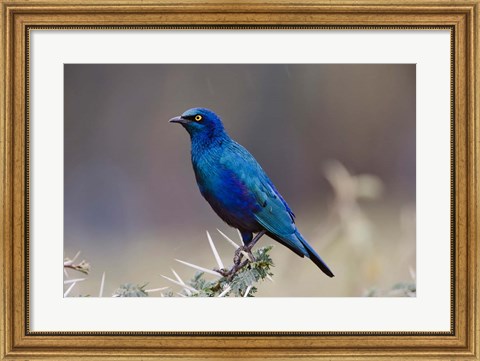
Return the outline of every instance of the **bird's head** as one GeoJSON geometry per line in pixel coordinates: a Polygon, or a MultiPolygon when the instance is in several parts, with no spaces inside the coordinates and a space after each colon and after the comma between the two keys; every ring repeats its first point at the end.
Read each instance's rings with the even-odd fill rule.
{"type": "Polygon", "coordinates": [[[182,115],[175,117],[169,120],[170,123],[179,123],[185,128],[192,137],[197,136],[204,136],[213,137],[224,133],[224,127],[219,117],[211,110],[204,108],[191,108],[183,113],[182,115]]]}

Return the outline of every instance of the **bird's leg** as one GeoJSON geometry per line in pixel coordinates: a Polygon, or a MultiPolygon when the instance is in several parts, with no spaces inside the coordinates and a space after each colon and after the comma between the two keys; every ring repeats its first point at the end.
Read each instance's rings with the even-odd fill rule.
{"type": "Polygon", "coordinates": [[[242,259],[242,256],[244,256],[251,261],[254,261],[254,257],[252,253],[250,248],[247,246],[240,246],[240,247],[236,249],[233,260],[234,264],[239,264],[242,259]]]}
{"type": "Polygon", "coordinates": [[[234,264],[232,268],[228,271],[222,273],[222,275],[230,278],[240,269],[244,267],[247,263],[255,260],[251,250],[261,237],[267,233],[264,229],[258,233],[248,245],[241,246],[235,251],[234,260],[234,264]],[[247,259],[242,262],[242,252],[246,252],[251,257],[247,257],[247,259]]]}
{"type": "Polygon", "coordinates": [[[266,230],[262,230],[254,237],[252,241],[243,247],[239,247],[241,248],[240,252],[243,251],[247,253],[250,257],[251,261],[255,261],[255,259],[252,253],[252,249],[254,245],[258,242],[261,237],[266,234],[266,230]]]}
{"type": "Polygon", "coordinates": [[[243,247],[241,246],[235,250],[234,257],[233,259],[234,265],[238,265],[240,263],[242,256],[243,247]]]}
{"type": "Polygon", "coordinates": [[[247,246],[246,250],[251,253],[251,250],[255,244],[256,244],[261,237],[267,233],[265,232],[267,231],[263,230],[259,232],[247,246]]]}

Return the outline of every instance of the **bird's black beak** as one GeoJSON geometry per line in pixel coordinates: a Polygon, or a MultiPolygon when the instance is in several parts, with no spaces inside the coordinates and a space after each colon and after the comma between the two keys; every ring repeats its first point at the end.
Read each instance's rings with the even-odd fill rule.
{"type": "Polygon", "coordinates": [[[173,118],[172,118],[168,121],[171,123],[177,123],[184,124],[188,122],[188,120],[180,116],[178,116],[173,118]]]}

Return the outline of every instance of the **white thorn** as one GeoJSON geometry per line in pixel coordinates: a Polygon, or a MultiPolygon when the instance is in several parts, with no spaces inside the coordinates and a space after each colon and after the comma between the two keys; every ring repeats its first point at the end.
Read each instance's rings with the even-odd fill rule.
{"type": "Polygon", "coordinates": [[[99,295],[99,297],[103,297],[104,286],[105,278],[105,272],[103,272],[100,288],[99,295]]]}
{"type": "Polygon", "coordinates": [[[269,275],[268,274],[266,275],[267,279],[269,279],[271,282],[275,283],[274,282],[273,278],[269,275]]]}
{"type": "Polygon", "coordinates": [[[183,284],[166,276],[162,275],[160,275],[164,278],[180,286],[190,290],[191,291],[195,293],[198,293],[198,290],[188,285],[183,284]]]}
{"type": "Polygon", "coordinates": [[[175,271],[172,267],[171,269],[172,273],[173,273],[179,282],[183,285],[185,285],[185,283],[175,271]]]}
{"type": "MultiPolygon", "coordinates": [[[[186,286],[185,282],[181,279],[181,277],[174,271],[175,270],[171,268],[172,273],[174,274],[178,281],[179,282],[183,285],[186,286]]],[[[190,296],[191,294],[190,290],[186,289],[187,292],[190,296]]]]}
{"type": "Polygon", "coordinates": [[[208,231],[206,231],[207,237],[211,247],[213,253],[219,267],[219,269],[223,269],[224,267],[224,266],[219,255],[217,250],[211,237],[208,231]]]}
{"type": "Polygon", "coordinates": [[[77,259],[81,252],[82,251],[78,251],[77,253],[71,261],[72,261],[72,263],[77,259]]]}
{"type": "Polygon", "coordinates": [[[231,245],[236,249],[240,248],[239,247],[239,245],[232,240],[221,231],[218,228],[217,230],[231,245]]]}
{"type": "Polygon", "coordinates": [[[253,286],[251,285],[249,286],[248,286],[243,297],[247,297],[249,293],[253,286]]]}
{"type": "Polygon", "coordinates": [[[252,256],[248,253],[244,251],[241,251],[242,255],[251,262],[255,261],[254,260],[252,256]]]}
{"type": "Polygon", "coordinates": [[[231,286],[229,285],[217,296],[219,297],[223,297],[231,290],[231,286]]]}
{"type": "Polygon", "coordinates": [[[187,262],[177,259],[175,259],[176,261],[191,267],[195,269],[199,270],[206,273],[214,275],[218,277],[223,277],[220,273],[204,268],[187,262]]]}
{"type": "Polygon", "coordinates": [[[63,272],[64,270],[64,274],[68,279],[69,275],[66,269],[64,267],[63,272]]]}
{"type": "Polygon", "coordinates": [[[76,284],[76,282],[74,282],[74,284],[73,282],[64,294],[64,297],[68,297],[67,296],[76,284]]]}
{"type": "Polygon", "coordinates": [[[87,278],[79,278],[77,279],[66,280],[65,279],[64,284],[68,284],[74,282],[78,282],[83,281],[87,278]]]}
{"type": "Polygon", "coordinates": [[[243,238],[240,231],[237,229],[237,233],[238,233],[240,239],[243,246],[245,245],[243,239],[243,238]]]}
{"type": "Polygon", "coordinates": [[[187,296],[177,292],[176,294],[181,297],[187,297],[187,296]]]}
{"type": "Polygon", "coordinates": [[[409,267],[409,272],[412,279],[412,280],[416,280],[416,274],[414,270],[410,265],[409,267]]]}

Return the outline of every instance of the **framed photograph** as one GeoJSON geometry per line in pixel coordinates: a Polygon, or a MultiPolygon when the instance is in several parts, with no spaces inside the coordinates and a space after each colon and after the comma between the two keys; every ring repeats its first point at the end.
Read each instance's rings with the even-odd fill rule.
{"type": "Polygon", "coordinates": [[[204,2],[56,1],[1,1],[2,11],[1,183],[2,187],[2,285],[0,359],[216,359],[220,358],[393,359],[479,360],[477,204],[478,200],[478,0],[461,2],[333,1],[204,2]]]}

